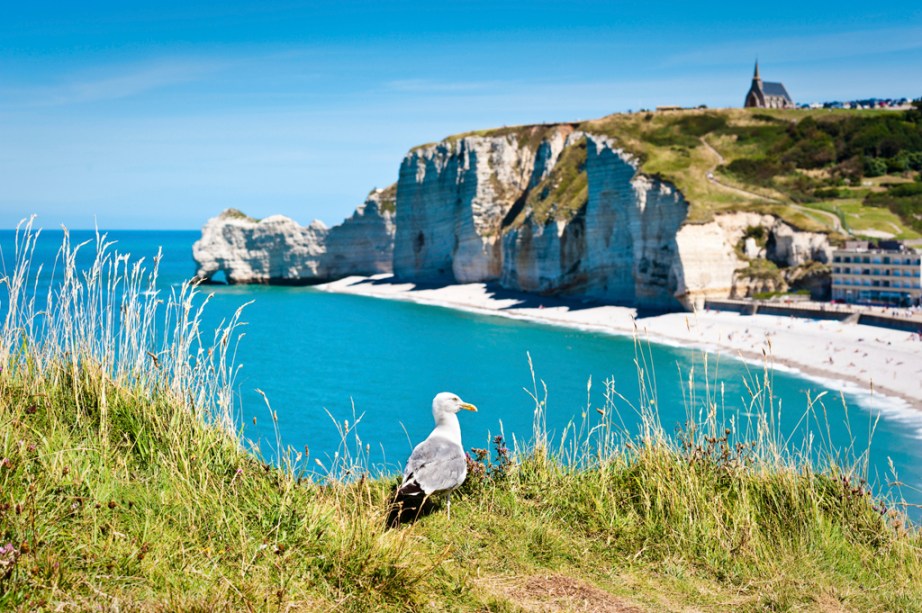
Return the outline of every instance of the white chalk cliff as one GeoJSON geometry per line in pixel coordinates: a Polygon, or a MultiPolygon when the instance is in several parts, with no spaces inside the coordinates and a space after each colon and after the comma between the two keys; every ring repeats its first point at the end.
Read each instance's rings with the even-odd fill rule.
{"type": "Polygon", "coordinates": [[[408,279],[459,282],[497,281],[506,288],[531,292],[580,295],[654,310],[699,307],[704,300],[765,289],[757,283],[748,288],[737,271],[747,265],[746,254],[737,252],[748,227],[762,227],[768,237],[768,249],[748,257],[766,256],[784,266],[794,266],[809,260],[828,261],[830,248],[825,235],[799,232],[773,216],[742,213],[719,215],[710,223],[694,225],[686,223],[688,204],[682,194],[668,182],[638,172],[638,161],[604,136],[577,133],[568,126],[554,126],[492,136],[473,136],[450,140],[411,151],[402,162],[397,192],[397,228],[394,265],[395,276],[408,279]],[[579,166],[573,172],[584,173],[585,191],[572,189],[565,204],[534,191],[553,192],[555,167],[570,148],[585,147],[584,157],[574,156],[579,166]],[[546,210],[540,214],[529,207],[536,197],[546,210]],[[535,131],[543,131],[542,141],[534,147],[535,131]]]}
{"type": "Polygon", "coordinates": [[[255,283],[298,284],[315,283],[355,274],[366,275],[390,272],[392,268],[394,237],[394,216],[387,203],[388,192],[376,189],[354,213],[340,225],[330,228],[316,220],[306,227],[287,217],[276,215],[260,220],[250,218],[238,211],[229,209],[207,222],[203,228],[201,239],[193,245],[193,257],[198,266],[196,277],[203,280],[216,280],[222,272],[227,283],[255,283]]]}
{"type": "Polygon", "coordinates": [[[587,296],[610,302],[660,310],[700,307],[705,299],[744,295],[778,288],[780,277],[762,274],[750,262],[768,260],[784,267],[828,261],[831,250],[826,235],[800,232],[773,216],[743,212],[719,214],[706,224],[688,223],[688,203],[682,193],[666,181],[639,172],[639,162],[607,136],[584,134],[567,124],[504,129],[485,135],[461,136],[411,150],[401,164],[396,191],[375,194],[344,223],[329,230],[317,221],[306,228],[280,216],[258,222],[228,212],[208,222],[194,251],[201,278],[209,278],[222,269],[230,282],[304,282],[391,271],[400,279],[447,282],[496,282],[506,288],[530,292],[587,296]]]}

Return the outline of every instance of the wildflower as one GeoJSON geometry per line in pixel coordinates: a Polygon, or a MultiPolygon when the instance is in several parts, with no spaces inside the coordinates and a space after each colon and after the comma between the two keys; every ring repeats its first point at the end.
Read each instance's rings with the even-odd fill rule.
{"type": "Polygon", "coordinates": [[[18,550],[12,545],[14,544],[8,542],[8,543],[0,548],[0,577],[4,577],[11,572],[13,566],[20,555],[18,550]]]}
{"type": "Polygon", "coordinates": [[[34,415],[37,411],[37,405],[33,404],[31,405],[25,409],[25,413],[29,415],[34,415]]]}

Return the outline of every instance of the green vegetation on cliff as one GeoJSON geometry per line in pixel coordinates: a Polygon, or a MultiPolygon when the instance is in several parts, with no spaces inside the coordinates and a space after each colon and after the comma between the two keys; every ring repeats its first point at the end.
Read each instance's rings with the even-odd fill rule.
{"type": "Polygon", "coordinates": [[[641,170],[674,182],[690,201],[690,222],[706,221],[722,210],[752,210],[776,213],[800,229],[839,233],[868,231],[905,238],[917,238],[922,209],[913,203],[881,209],[879,195],[888,193],[890,183],[918,181],[922,163],[922,126],[919,111],[781,110],[730,109],[664,112],[615,115],[583,124],[580,129],[604,133],[641,158],[641,170]]]}
{"type": "MultiPolygon", "coordinates": [[[[922,236],[922,202],[918,187],[922,182],[922,111],[783,110],[727,109],[618,114],[578,124],[519,126],[465,133],[446,139],[452,143],[465,136],[513,137],[534,151],[543,139],[560,131],[579,130],[608,137],[640,160],[640,171],[663,178],[677,186],[689,202],[689,222],[698,223],[710,221],[715,213],[744,210],[777,215],[799,229],[826,232],[841,237],[847,234],[915,238],[922,236]]],[[[581,204],[574,186],[585,185],[584,157],[564,151],[552,176],[542,183],[540,195],[528,194],[528,203],[540,222],[552,217],[566,220],[581,204]]],[[[584,146],[575,142],[570,148],[584,146]]]]}
{"type": "MultiPolygon", "coordinates": [[[[0,599],[1,609],[264,610],[593,610],[711,608],[741,610],[788,609],[916,610],[922,607],[922,537],[890,503],[875,497],[862,479],[862,461],[846,462],[829,453],[821,471],[807,459],[817,450],[789,448],[775,429],[770,372],[752,374],[748,421],[721,424],[715,416],[724,411],[717,396],[686,394],[689,421],[678,435],[667,434],[656,419],[656,393],[647,382],[643,345],[637,344],[642,396],[629,404],[606,382],[605,406],[587,409],[585,425],[555,444],[541,426],[547,406],[535,388],[535,430],[531,445],[510,450],[498,439],[494,451],[473,450],[469,479],[453,506],[451,520],[438,511],[415,524],[389,530],[383,525],[393,476],[370,474],[347,446],[325,477],[306,478],[307,450],[288,450],[278,467],[242,447],[231,422],[236,317],[206,344],[199,326],[201,298],[188,286],[164,304],[148,293],[154,280],[138,269],[120,265],[102,248],[90,275],[69,274],[47,308],[37,309],[27,294],[29,239],[22,241],[16,272],[3,280],[9,314],[0,333],[0,599]],[[618,409],[639,411],[645,418],[641,431],[630,435],[619,427],[618,409]]],[[[807,419],[822,419],[825,409],[816,401],[807,419]]]]}
{"type": "Polygon", "coordinates": [[[526,211],[531,211],[534,222],[544,225],[549,219],[568,220],[586,204],[588,199],[588,178],[585,168],[587,153],[586,139],[582,138],[564,149],[558,162],[547,176],[529,191],[526,201],[526,211]]]}
{"type": "MultiPolygon", "coordinates": [[[[377,195],[380,209],[383,212],[396,213],[397,186],[396,182],[381,190],[377,195]]],[[[375,193],[374,189],[369,195],[369,197],[375,193]]]]}

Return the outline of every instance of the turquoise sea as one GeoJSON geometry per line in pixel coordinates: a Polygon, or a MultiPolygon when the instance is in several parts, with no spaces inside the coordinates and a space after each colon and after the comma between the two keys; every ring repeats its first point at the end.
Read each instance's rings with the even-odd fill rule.
{"type": "MultiPolygon", "coordinates": [[[[238,413],[246,438],[258,442],[266,456],[275,455],[276,427],[257,388],[264,391],[277,415],[281,444],[310,449],[311,458],[329,465],[342,440],[333,420],[359,421],[357,432],[374,465],[396,473],[414,445],[432,429],[430,399],[440,391],[454,391],[480,408],[479,413],[461,415],[465,447],[487,447],[489,439],[500,432],[526,441],[530,437],[535,403],[526,391],[532,389],[529,354],[537,377],[548,386],[547,425],[558,436],[572,419],[579,423],[584,412],[595,419],[595,408],[603,405],[604,379],[614,378],[616,389],[626,400],[616,400],[627,428],[636,428],[637,416],[629,404],[638,398],[635,344],[630,339],[401,302],[326,293],[308,287],[208,286],[203,291],[215,293],[206,315],[206,324],[212,327],[249,300],[243,316],[246,324],[238,355],[238,413]]],[[[847,411],[833,385],[778,371],[773,374],[774,393],[781,405],[781,429],[796,447],[805,436],[831,440],[835,447],[866,451],[872,424],[880,416],[870,447],[870,477],[884,490],[893,478],[888,465],[892,460],[908,502],[922,503],[922,413],[885,398],[846,394],[847,411]],[[811,425],[802,420],[809,399],[822,393],[829,424],[811,425]]],[[[651,344],[647,357],[654,375],[661,423],[671,432],[685,423],[688,372],[695,366],[697,395],[704,397],[703,354],[699,351],[651,344]]],[[[190,250],[199,233],[191,231],[110,231],[118,250],[149,260],[163,247],[160,276],[163,287],[179,284],[196,271],[190,250]]],[[[722,404],[728,415],[748,406],[745,382],[761,377],[761,367],[711,355],[709,362],[711,392],[722,387],[722,404]]],[[[43,231],[34,258],[50,267],[61,240],[61,231],[43,231]]],[[[0,231],[0,275],[12,266],[14,231],[0,231]]],[[[73,231],[74,243],[94,237],[92,231],[73,231]]],[[[91,260],[93,246],[86,246],[83,261],[91,260]]]]}

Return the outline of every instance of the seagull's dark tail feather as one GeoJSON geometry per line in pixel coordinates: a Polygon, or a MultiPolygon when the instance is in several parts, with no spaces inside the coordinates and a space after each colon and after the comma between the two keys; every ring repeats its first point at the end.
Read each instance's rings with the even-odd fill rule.
{"type": "Polygon", "coordinates": [[[431,513],[436,506],[415,481],[411,481],[403,485],[395,485],[390,501],[386,523],[387,527],[394,528],[401,524],[414,521],[431,513]]]}

